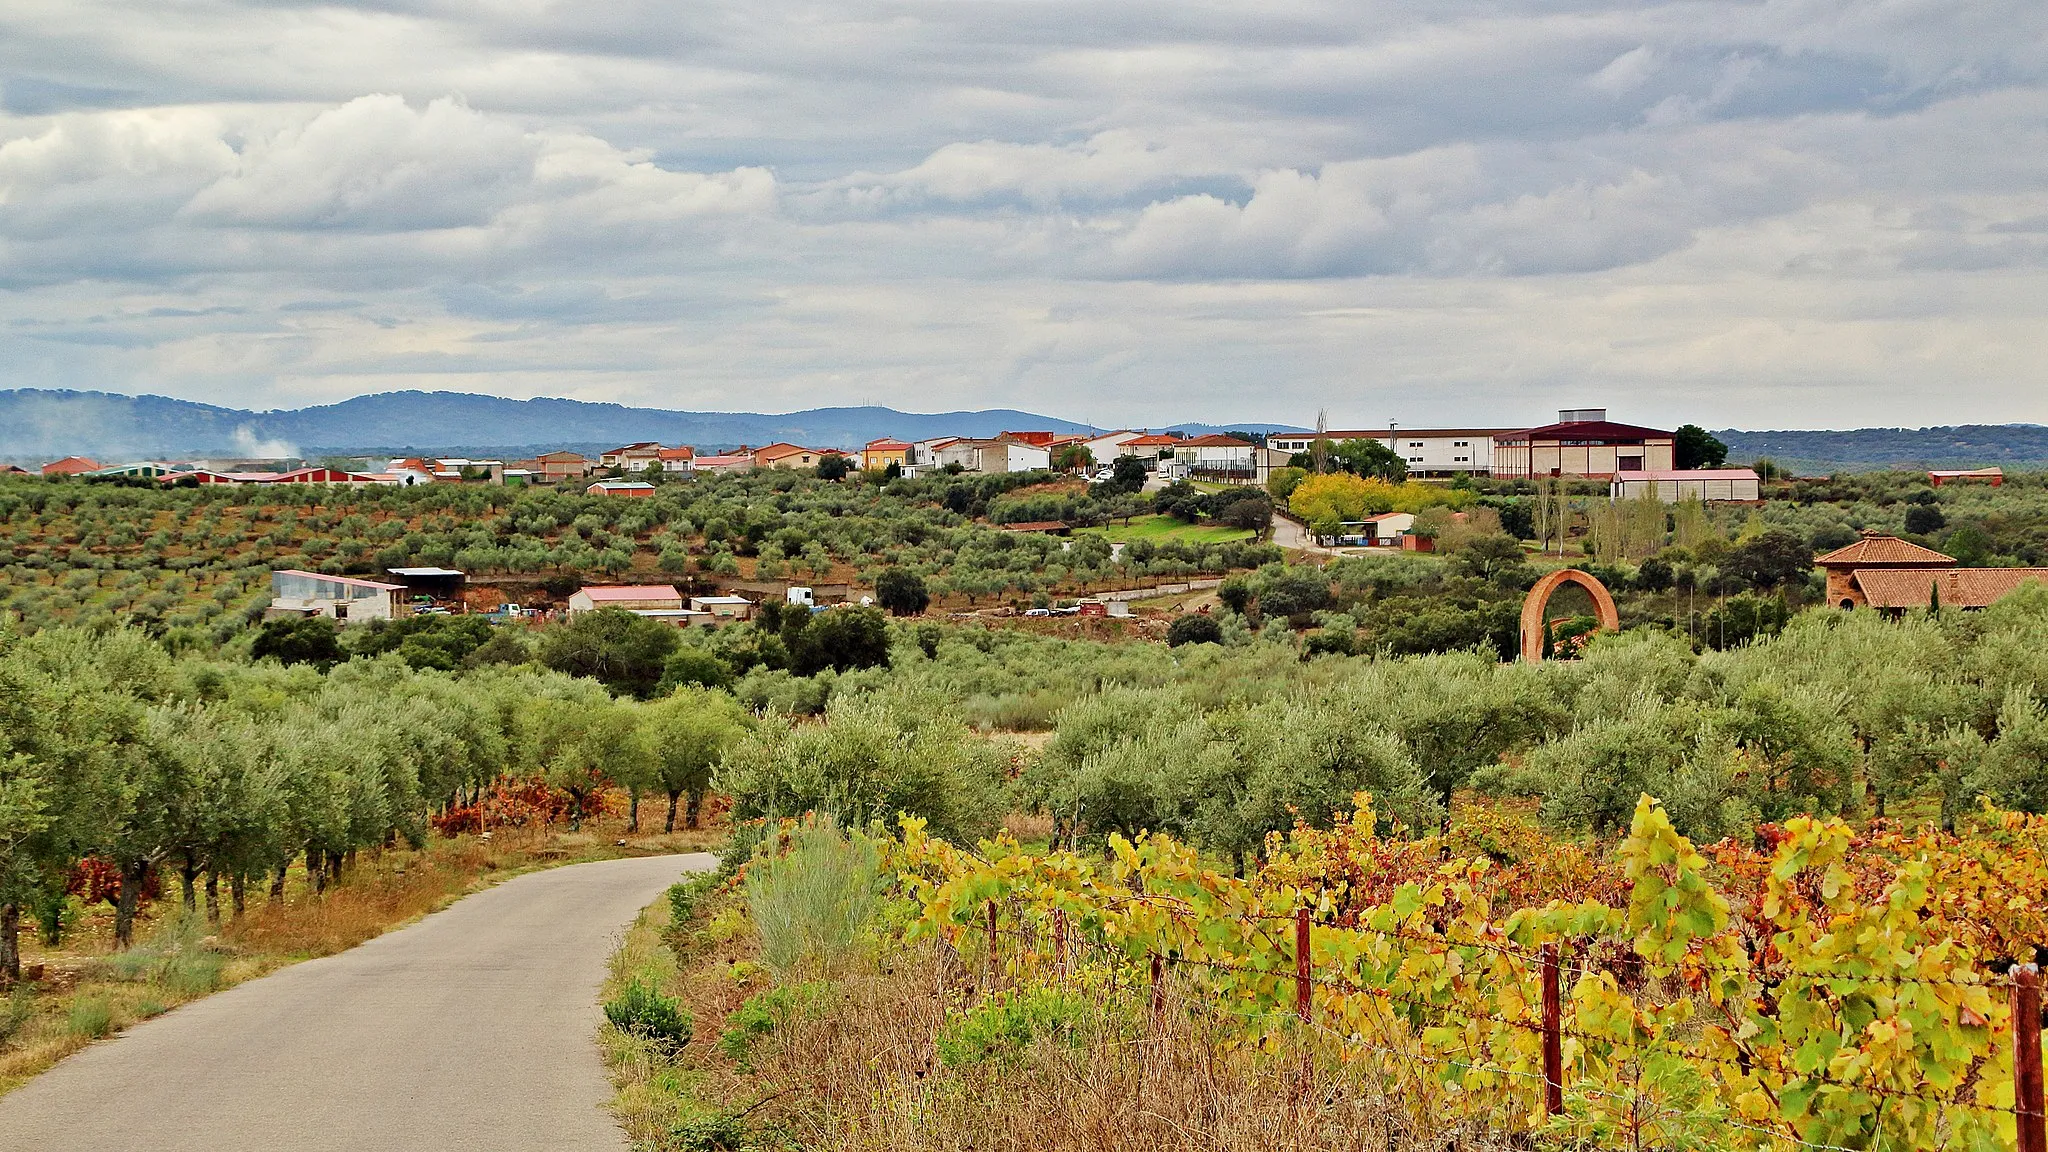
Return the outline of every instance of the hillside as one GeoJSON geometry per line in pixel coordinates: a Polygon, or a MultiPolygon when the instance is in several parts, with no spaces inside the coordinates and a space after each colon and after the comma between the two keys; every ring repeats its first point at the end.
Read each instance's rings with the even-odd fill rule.
{"type": "Polygon", "coordinates": [[[1730,446],[1730,460],[1745,463],[1764,456],[1797,473],[1933,468],[1969,468],[1995,465],[2018,468],[2048,467],[2048,426],[2027,424],[1942,426],[1921,428],[1869,428],[1841,431],[1817,430],[1758,431],[1723,430],[1713,433],[1730,446]]]}

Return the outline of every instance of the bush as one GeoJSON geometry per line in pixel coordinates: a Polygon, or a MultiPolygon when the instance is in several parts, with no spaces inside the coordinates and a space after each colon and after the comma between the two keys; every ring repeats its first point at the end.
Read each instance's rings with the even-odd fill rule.
{"type": "Polygon", "coordinates": [[[1928,505],[1915,504],[1907,509],[1904,519],[1904,525],[1907,532],[1919,535],[1928,535],[1946,526],[1946,518],[1939,508],[1928,505]]]}
{"type": "Polygon", "coordinates": [[[822,998],[828,986],[822,982],[813,981],[773,988],[750,997],[726,1017],[726,1027],[719,1041],[720,1049],[731,1059],[745,1067],[756,1043],[811,1009],[822,998]]]}
{"type": "Polygon", "coordinates": [[[67,1034],[76,1037],[95,1039],[107,1035],[112,1025],[112,1011],[106,1000],[94,997],[80,997],[73,1002],[67,1017],[67,1034]]]}
{"type": "Polygon", "coordinates": [[[901,703],[891,700],[840,698],[827,707],[828,724],[802,723],[790,728],[769,724],[753,738],[730,749],[716,774],[713,788],[734,798],[736,818],[780,817],[809,812],[829,813],[856,825],[869,820],[893,821],[902,811],[928,819],[933,834],[968,843],[995,827],[1003,806],[1002,786],[1007,763],[1001,750],[973,733],[956,718],[923,699],[901,703]]]}
{"type": "Polygon", "coordinates": [[[797,827],[789,831],[787,851],[777,855],[774,843],[748,867],[745,889],[751,915],[760,937],[763,960],[781,974],[808,965],[827,968],[852,951],[865,928],[880,909],[880,858],[876,846],[861,834],[846,835],[828,820],[797,827]]]}
{"type": "Polygon", "coordinates": [[[913,615],[923,612],[930,603],[930,596],[923,578],[915,572],[899,567],[890,567],[880,574],[875,583],[877,601],[883,609],[897,616],[913,615]]]}
{"type": "Polygon", "coordinates": [[[11,1038],[33,1016],[35,991],[32,985],[25,982],[17,985],[7,999],[0,1003],[0,1046],[4,1046],[11,1038]]]}
{"type": "Polygon", "coordinates": [[[251,648],[251,655],[253,659],[275,658],[287,665],[306,663],[324,669],[347,658],[338,639],[337,626],[334,621],[320,617],[269,621],[262,626],[251,648]]]}
{"type": "Polygon", "coordinates": [[[678,999],[664,994],[649,984],[636,979],[617,997],[603,1005],[606,1017],[617,1031],[647,1040],[659,1047],[674,1049],[686,1045],[693,1035],[693,1021],[678,999]]]}
{"type": "Polygon", "coordinates": [[[651,696],[664,676],[667,660],[681,642],[675,627],[616,608],[605,608],[580,614],[564,625],[548,630],[541,639],[538,655],[541,663],[557,671],[598,680],[614,692],[644,698],[651,696]]]}
{"type": "Polygon", "coordinates": [[[1210,616],[1195,614],[1178,617],[1169,627],[1167,641],[1170,647],[1204,643],[1221,644],[1222,638],[1220,623],[1210,616]]]}
{"type": "Polygon", "coordinates": [[[717,689],[730,689],[734,679],[732,669],[716,655],[704,649],[685,645],[680,648],[664,662],[662,679],[656,689],[656,696],[665,696],[682,687],[693,685],[717,689]]]}
{"type": "Polygon", "coordinates": [[[935,1038],[940,1061],[951,1068],[992,1062],[1002,1064],[1013,1064],[1034,1041],[1043,1038],[1077,1048],[1084,1042],[1090,1022],[1097,1014],[1097,1005],[1087,998],[1055,988],[1041,987],[998,993],[971,1009],[951,1016],[935,1038]]]}

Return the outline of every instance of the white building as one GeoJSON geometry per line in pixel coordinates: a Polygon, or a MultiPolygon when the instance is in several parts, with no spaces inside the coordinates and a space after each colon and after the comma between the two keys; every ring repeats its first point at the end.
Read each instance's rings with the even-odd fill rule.
{"type": "Polygon", "coordinates": [[[1760,477],[1754,470],[1746,468],[1724,469],[1634,471],[1616,472],[1610,482],[1610,493],[1613,499],[1632,499],[1650,491],[1665,503],[1677,503],[1690,497],[1707,501],[1737,501],[1752,502],[1760,499],[1760,477]]]}
{"type": "Polygon", "coordinates": [[[407,588],[401,585],[295,570],[279,570],[272,574],[273,597],[266,614],[266,619],[323,616],[346,624],[376,619],[396,619],[410,614],[407,588]]]}
{"type": "Polygon", "coordinates": [[[1257,449],[1253,443],[1227,435],[1214,434],[1188,438],[1175,445],[1173,459],[1190,474],[1213,479],[1249,483],[1257,479],[1257,449]]]}
{"type": "MultiPolygon", "coordinates": [[[[1511,429],[1467,428],[1397,430],[1390,435],[1387,430],[1332,430],[1323,434],[1333,445],[1346,440],[1369,439],[1389,445],[1414,474],[1488,473],[1492,470],[1494,437],[1511,429]]],[[[1314,433],[1285,433],[1268,436],[1268,447],[1292,453],[1309,451],[1316,437],[1314,433]]]]}
{"type": "Polygon", "coordinates": [[[957,439],[943,444],[936,449],[935,461],[939,467],[958,464],[963,471],[987,473],[1002,473],[1049,469],[1051,453],[1044,447],[1006,438],[989,440],[957,439]]]}
{"type": "Polygon", "coordinates": [[[1142,437],[1141,433],[1125,430],[1121,430],[1085,439],[1083,444],[1089,451],[1093,460],[1098,464],[1105,465],[1112,463],[1116,457],[1124,454],[1123,446],[1142,437]]]}

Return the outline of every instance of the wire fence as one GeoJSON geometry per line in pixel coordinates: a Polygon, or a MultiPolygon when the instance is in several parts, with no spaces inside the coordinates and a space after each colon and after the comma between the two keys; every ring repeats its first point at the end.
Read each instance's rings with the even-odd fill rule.
{"type": "MultiPolygon", "coordinates": [[[[1627,1132],[1606,1135],[1629,1148],[1698,1147],[1701,1129],[1720,1129],[1727,1137],[1708,1146],[1849,1152],[1902,1152],[1908,1145],[1809,1139],[1792,1121],[1676,1107],[1641,1085],[1646,1055],[1698,1062],[1701,1047],[1631,1027],[1620,1033],[1583,1028],[1561,994],[1565,974],[1591,972],[1595,949],[1580,946],[1571,956],[1559,943],[1530,946],[1504,939],[1460,939],[1411,929],[1340,923],[1302,910],[1291,916],[1241,913],[1231,917],[1269,943],[1257,962],[1169,952],[1132,953],[1099,933],[1081,932],[1061,908],[1002,908],[990,901],[984,928],[988,961],[996,970],[1014,962],[1019,974],[1047,969],[1062,980],[1086,969],[1120,991],[1147,990],[1155,1022],[1168,1005],[1238,1025],[1268,1027],[1279,1021],[1325,1041],[1347,1060],[1364,1053],[1397,1070],[1434,1067],[1461,1084],[1478,1075],[1523,1086],[1523,1096],[1540,1096],[1540,1106],[1525,1110],[1532,1127],[1567,1135],[1589,1105],[1610,1105],[1607,1115],[1627,1118],[1627,1132]],[[1315,963],[1313,940],[1320,931],[1326,945],[1339,933],[1427,946],[1433,957],[1456,952],[1493,957],[1540,990],[1522,1017],[1440,1002],[1315,963]],[[1503,1059],[1485,1034],[1460,1051],[1428,1051],[1417,1032],[1439,1029],[1469,1036],[1475,1026],[1502,1026],[1536,1041],[1541,1071],[1525,1066],[1526,1052],[1503,1059]],[[1594,1080],[1584,1062],[1595,1046],[1620,1055],[1607,1061],[1608,1082],[1594,1080]],[[1577,1041],[1580,1066],[1567,1068],[1563,1056],[1565,1040],[1577,1041]],[[1639,1082],[1618,1092],[1611,1075],[1619,1068],[1639,1082]],[[1292,985],[1292,1011],[1274,1008],[1292,985]],[[1173,974],[1197,995],[1176,996],[1173,974]],[[1226,989],[1219,974],[1239,982],[1226,989]]],[[[1804,1093],[1836,1090],[1873,1097],[1881,1108],[1909,1108],[1934,1117],[1935,1142],[1909,1145],[1944,1149],[1958,1133],[1955,1112],[1998,1117],[2000,1137],[2018,1152],[2048,1152],[2041,1067],[2043,1019],[2039,972],[2033,964],[2017,965],[2007,975],[1848,974],[1781,964],[1726,964],[1695,957],[1697,971],[1753,979],[1782,997],[1864,986],[1998,990],[2009,998],[2012,1105],[1967,1097],[1983,1069],[1981,1059],[1952,1091],[1936,1091],[1917,1076],[1918,1089],[1814,1068],[1771,1068],[1804,1093]]],[[[1090,893],[1104,907],[1146,906],[1189,922],[1222,918],[1177,899],[1143,894],[1090,893]]]]}

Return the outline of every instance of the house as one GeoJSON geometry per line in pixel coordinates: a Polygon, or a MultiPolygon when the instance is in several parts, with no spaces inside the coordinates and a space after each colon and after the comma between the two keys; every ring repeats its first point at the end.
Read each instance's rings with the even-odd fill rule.
{"type": "Polygon", "coordinates": [[[1537,428],[1504,433],[1494,438],[1492,474],[1505,477],[1572,476],[1609,479],[1617,472],[1669,471],[1674,467],[1674,433],[1606,420],[1606,409],[1560,410],[1558,422],[1537,428]]]}
{"type": "Polygon", "coordinates": [[[97,471],[102,467],[98,462],[84,456],[69,456],[43,465],[40,471],[43,476],[79,475],[97,471]]]}
{"type": "Polygon", "coordinates": [[[1005,473],[1049,469],[1050,455],[1045,448],[1022,441],[1000,437],[995,439],[958,439],[946,444],[938,451],[936,461],[941,467],[957,464],[964,471],[983,473],[1005,473]]]}
{"type": "Polygon", "coordinates": [[[579,453],[568,451],[555,451],[538,455],[533,462],[532,471],[538,474],[545,483],[554,483],[573,478],[580,478],[589,474],[592,470],[591,462],[579,453]]]}
{"type": "Polygon", "coordinates": [[[1985,607],[2028,583],[2048,584],[2048,568],[1962,568],[1948,555],[1867,529],[1858,541],[1817,558],[1816,563],[1827,572],[1827,603],[1846,609],[1869,607],[1892,614],[1933,606],[1970,609],[1985,607]]]}
{"type": "Polygon", "coordinates": [[[1746,468],[1647,471],[1625,471],[1616,473],[1610,483],[1610,495],[1615,500],[1632,499],[1651,492],[1665,503],[1676,503],[1689,498],[1721,502],[1754,502],[1760,500],[1760,478],[1754,470],[1746,468]]]}
{"type": "Polygon", "coordinates": [[[1131,437],[1120,444],[1117,456],[1129,455],[1145,461],[1156,462],[1163,453],[1170,455],[1181,442],[1181,438],[1166,434],[1148,434],[1131,437]]]}
{"type": "Polygon", "coordinates": [[[999,439],[1011,439],[1038,447],[1050,449],[1061,439],[1061,434],[1050,431],[1005,431],[1000,434],[999,439]]]}
{"type": "Polygon", "coordinates": [[[1344,522],[1344,531],[1338,539],[1339,544],[1373,547],[1401,547],[1413,528],[1415,516],[1409,513],[1388,512],[1356,521],[1344,522]]]}
{"type": "Polygon", "coordinates": [[[1983,480],[1993,487],[2001,486],[2004,478],[2002,468],[1990,467],[1966,470],[1932,470],[1928,472],[1930,484],[1935,487],[1939,487],[1948,482],[1975,480],[1983,480]]]}
{"type": "Polygon", "coordinates": [[[839,453],[807,448],[784,442],[778,442],[753,451],[754,467],[766,469],[813,469],[825,455],[839,453]]]}
{"type": "Polygon", "coordinates": [[[753,469],[755,464],[752,454],[744,451],[739,453],[698,456],[692,460],[693,471],[720,474],[749,471],[753,469]]]}
{"type": "Polygon", "coordinates": [[[1188,438],[1175,446],[1174,457],[1190,474],[1208,479],[1251,484],[1257,477],[1256,446],[1248,441],[1224,434],[1212,434],[1188,438]]]}
{"type": "MultiPolygon", "coordinates": [[[[1411,474],[1422,475],[1484,474],[1491,471],[1496,437],[1514,431],[1510,429],[1468,428],[1421,428],[1402,431],[1392,429],[1326,430],[1321,437],[1333,445],[1349,440],[1376,440],[1388,445],[1403,460],[1411,474]]],[[[1267,448],[1292,454],[1310,451],[1318,437],[1315,432],[1301,433],[1275,433],[1267,437],[1267,448]]]]}
{"type": "Polygon", "coordinates": [[[0,463],[0,475],[30,475],[27,470],[10,463],[0,463]]]}
{"type": "Polygon", "coordinates": [[[913,447],[910,443],[890,438],[878,438],[864,445],[860,455],[860,465],[863,470],[883,470],[893,463],[900,469],[912,463],[909,457],[913,447]]]}
{"type": "Polygon", "coordinates": [[[686,607],[683,596],[671,585],[652,585],[648,586],[587,586],[572,594],[568,602],[568,612],[571,616],[601,608],[618,608],[630,611],[682,610],[686,607]]]}
{"type": "Polygon", "coordinates": [[[392,620],[411,615],[408,590],[402,585],[296,570],[279,570],[272,574],[272,600],[266,612],[266,619],[320,616],[351,624],[374,619],[392,620]]]}
{"type": "Polygon", "coordinates": [[[753,618],[755,606],[752,601],[738,595],[719,595],[715,596],[690,597],[689,604],[691,609],[709,614],[716,621],[745,621],[753,618]]]}
{"type": "Polygon", "coordinates": [[[652,497],[656,492],[655,485],[642,481],[610,480],[602,480],[590,484],[586,489],[586,495],[632,498],[643,498],[652,497]]]}
{"type": "Polygon", "coordinates": [[[659,459],[663,446],[655,442],[636,442],[600,454],[599,467],[606,469],[617,468],[627,472],[645,471],[649,465],[659,459]]]}
{"type": "Polygon", "coordinates": [[[1123,445],[1140,437],[1140,433],[1128,430],[1120,430],[1088,437],[1082,441],[1096,463],[1107,466],[1118,456],[1125,454],[1122,449],[1123,445]]]}
{"type": "Polygon", "coordinates": [[[695,455],[693,447],[681,446],[680,447],[660,449],[657,459],[664,473],[689,473],[693,471],[695,455]]]}

